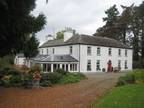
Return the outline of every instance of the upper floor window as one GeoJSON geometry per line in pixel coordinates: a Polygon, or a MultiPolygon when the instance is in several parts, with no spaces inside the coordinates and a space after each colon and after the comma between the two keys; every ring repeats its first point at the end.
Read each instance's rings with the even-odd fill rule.
{"type": "Polygon", "coordinates": [[[91,47],[89,45],[87,48],[87,55],[91,55],[91,47]]]}
{"type": "Polygon", "coordinates": [[[91,60],[88,60],[87,63],[87,71],[91,71],[91,60]]]}
{"type": "Polygon", "coordinates": [[[109,56],[113,55],[112,54],[112,49],[110,48],[109,47],[108,52],[109,56]]]}
{"type": "Polygon", "coordinates": [[[121,56],[121,49],[118,50],[118,55],[121,56]]]}
{"type": "Polygon", "coordinates": [[[97,47],[97,55],[100,55],[101,54],[101,50],[100,47],[97,47]]]}
{"type": "Polygon", "coordinates": [[[55,53],[55,49],[53,47],[53,55],[55,53]]]}
{"type": "Polygon", "coordinates": [[[73,51],[73,47],[71,45],[69,48],[70,53],[71,55],[73,51]]]}
{"type": "Polygon", "coordinates": [[[127,56],[127,48],[125,51],[125,56],[127,56]]]}
{"type": "Polygon", "coordinates": [[[43,48],[41,51],[41,54],[43,54],[43,48]]]}
{"type": "Polygon", "coordinates": [[[47,48],[47,56],[49,52],[49,51],[47,48]]]}
{"type": "Polygon", "coordinates": [[[100,70],[100,60],[97,60],[96,65],[96,69],[97,71],[100,70]]]}

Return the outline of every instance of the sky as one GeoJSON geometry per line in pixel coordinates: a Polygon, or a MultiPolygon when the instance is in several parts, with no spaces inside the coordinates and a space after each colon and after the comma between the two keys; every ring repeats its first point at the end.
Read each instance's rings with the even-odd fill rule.
{"type": "Polygon", "coordinates": [[[39,39],[40,43],[41,44],[46,41],[46,35],[50,34],[54,35],[57,32],[64,29],[66,27],[70,27],[76,30],[77,33],[82,34],[86,34],[91,35],[95,33],[97,29],[105,24],[102,19],[102,18],[106,16],[104,12],[109,8],[115,4],[116,4],[119,11],[122,12],[122,9],[120,5],[129,6],[133,3],[135,3],[135,5],[137,5],[141,4],[143,0],[49,0],[48,4],[46,4],[45,0],[37,0],[36,3],[36,8],[32,13],[36,16],[40,14],[41,13],[43,13],[46,17],[47,24],[45,25],[44,29],[37,33],[37,38],[39,39]]]}

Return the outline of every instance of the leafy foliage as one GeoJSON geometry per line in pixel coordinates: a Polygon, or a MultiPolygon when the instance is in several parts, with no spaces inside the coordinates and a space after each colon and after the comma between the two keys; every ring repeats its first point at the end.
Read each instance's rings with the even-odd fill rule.
{"type": "Polygon", "coordinates": [[[37,17],[34,17],[31,13],[31,12],[35,7],[35,1],[37,0],[1,0],[0,3],[0,11],[1,15],[0,20],[0,35],[1,33],[0,40],[0,56],[4,56],[8,54],[15,53],[22,51],[25,44],[25,40],[27,39],[28,34],[35,33],[41,30],[46,22],[45,18],[43,14],[41,14],[37,17]]]}

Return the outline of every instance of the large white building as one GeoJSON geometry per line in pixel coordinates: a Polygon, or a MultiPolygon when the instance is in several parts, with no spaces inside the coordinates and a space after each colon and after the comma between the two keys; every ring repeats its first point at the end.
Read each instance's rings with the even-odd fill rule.
{"type": "Polygon", "coordinates": [[[73,35],[73,32],[69,30],[70,31],[65,32],[64,35],[64,39],[54,40],[51,39],[46,41],[46,42],[39,47],[39,55],[35,58],[33,60],[33,64],[38,64],[42,67],[42,71],[45,72],[52,72],[57,69],[61,68],[67,71],[74,72],[94,72],[111,71],[112,68],[119,68],[123,71],[124,70],[132,70],[132,49],[116,40],[104,37],[93,36],[83,35],[73,35]]]}

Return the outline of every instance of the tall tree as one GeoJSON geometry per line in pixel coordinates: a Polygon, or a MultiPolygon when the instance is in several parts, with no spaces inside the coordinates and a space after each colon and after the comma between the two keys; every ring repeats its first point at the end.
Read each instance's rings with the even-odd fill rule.
{"type": "Polygon", "coordinates": [[[105,13],[107,16],[108,17],[104,17],[103,20],[103,21],[107,23],[102,27],[99,28],[94,35],[97,36],[107,37],[112,38],[119,40],[119,36],[118,33],[119,35],[118,31],[119,33],[117,26],[118,17],[119,13],[118,8],[117,10],[116,5],[113,5],[113,6],[106,10],[105,13]]]}
{"type": "Polygon", "coordinates": [[[144,1],[143,1],[138,8],[139,12],[140,21],[141,23],[140,22],[141,26],[140,25],[141,28],[141,53],[143,60],[144,58],[144,1]]]}
{"type": "Polygon", "coordinates": [[[42,15],[42,14],[37,17],[32,16],[31,12],[35,7],[35,1],[37,0],[1,0],[0,3],[0,11],[1,15],[0,20],[0,56],[4,56],[4,55],[20,51],[22,46],[24,45],[24,40],[22,39],[25,39],[27,35],[31,33],[35,33],[41,30],[46,22],[44,15],[42,15]]]}

